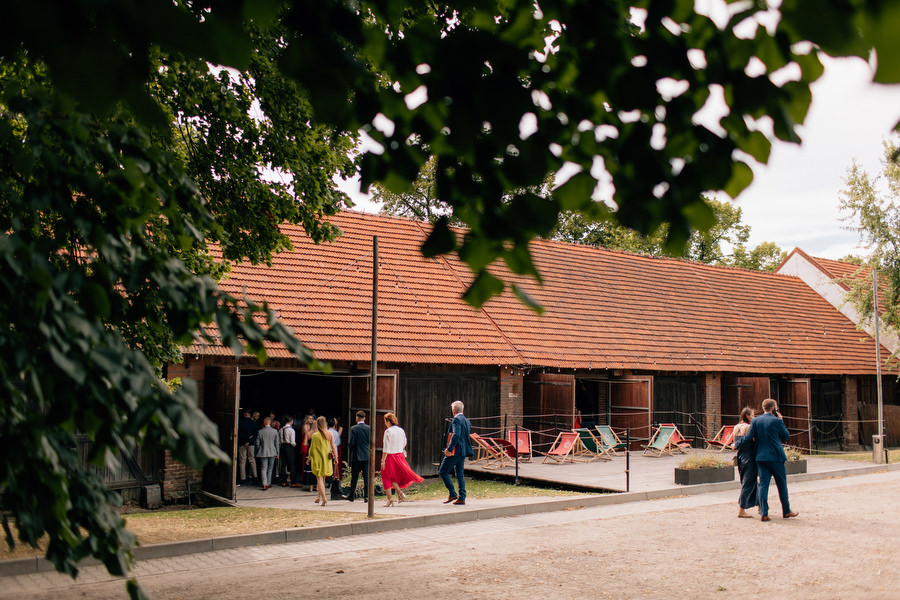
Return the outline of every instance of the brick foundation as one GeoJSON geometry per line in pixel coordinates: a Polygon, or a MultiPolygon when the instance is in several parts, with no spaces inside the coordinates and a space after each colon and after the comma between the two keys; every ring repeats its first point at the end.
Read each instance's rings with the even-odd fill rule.
{"type": "Polygon", "coordinates": [[[721,421],[722,405],[722,377],[721,373],[706,373],[704,380],[703,404],[702,408],[704,433],[709,439],[718,432],[722,425],[721,421]]]}
{"type": "Polygon", "coordinates": [[[842,378],[843,393],[842,394],[842,415],[843,437],[842,442],[844,450],[855,450],[859,449],[858,393],[858,381],[856,377],[846,376],[842,378]]]}
{"type": "Polygon", "coordinates": [[[507,427],[514,428],[517,424],[522,428],[524,373],[520,370],[508,367],[500,367],[499,388],[500,400],[499,413],[502,420],[505,416],[507,427]]]}
{"type": "Polygon", "coordinates": [[[202,479],[202,472],[191,469],[174,459],[169,451],[165,451],[165,458],[162,485],[162,495],[164,500],[172,500],[182,498],[186,496],[188,492],[188,482],[190,482],[190,490],[192,494],[197,492],[201,489],[202,479]]]}

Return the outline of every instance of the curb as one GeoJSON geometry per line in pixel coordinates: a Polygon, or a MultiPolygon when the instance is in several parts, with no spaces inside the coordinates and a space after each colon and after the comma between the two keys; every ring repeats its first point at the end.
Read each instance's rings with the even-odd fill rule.
{"type": "MultiPolygon", "coordinates": [[[[741,482],[727,482],[686,486],[657,490],[596,495],[579,498],[565,498],[540,502],[419,516],[403,516],[380,519],[211,538],[139,546],[134,549],[135,560],[167,558],[243,547],[290,543],[450,524],[482,520],[645,501],[669,497],[688,496],[739,489],[741,482]]],[[[887,464],[815,473],[803,473],[788,476],[788,481],[800,482],[900,470],[900,464],[887,464]]],[[[52,563],[42,556],[0,561],[0,577],[55,571],[52,563]]],[[[100,565],[96,559],[86,557],[78,566],[100,565]]]]}

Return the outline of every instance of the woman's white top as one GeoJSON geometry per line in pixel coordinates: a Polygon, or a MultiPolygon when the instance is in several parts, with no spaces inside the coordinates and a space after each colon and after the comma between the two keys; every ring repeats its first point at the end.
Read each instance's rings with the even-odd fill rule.
{"type": "Polygon", "coordinates": [[[403,429],[395,425],[385,430],[382,449],[384,454],[394,454],[403,452],[407,444],[407,438],[403,429]]]}

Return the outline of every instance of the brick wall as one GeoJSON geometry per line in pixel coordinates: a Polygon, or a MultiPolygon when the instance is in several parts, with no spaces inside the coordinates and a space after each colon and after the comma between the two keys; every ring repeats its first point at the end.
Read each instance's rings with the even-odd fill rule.
{"type": "MultiPolygon", "coordinates": [[[[188,481],[190,481],[190,493],[195,493],[201,489],[202,479],[202,471],[196,471],[187,467],[173,458],[170,452],[166,451],[162,476],[162,493],[163,499],[168,501],[185,497],[188,491],[188,481]]],[[[202,410],[203,389],[205,368],[205,363],[186,356],[183,364],[168,364],[166,372],[167,379],[181,378],[182,381],[191,380],[197,384],[198,404],[202,410]]]]}
{"type": "Polygon", "coordinates": [[[168,501],[185,497],[188,491],[188,480],[190,483],[190,490],[192,494],[197,492],[201,489],[202,477],[202,472],[191,469],[174,459],[169,451],[165,451],[165,462],[163,471],[162,490],[163,499],[168,501]]]}
{"type": "Polygon", "coordinates": [[[508,416],[507,425],[510,428],[514,428],[517,424],[522,428],[523,400],[523,388],[524,374],[522,370],[508,367],[501,367],[499,379],[500,397],[500,412],[501,420],[504,416],[508,416]]]}
{"type": "Polygon", "coordinates": [[[722,425],[721,421],[722,403],[722,373],[706,373],[704,377],[704,383],[703,404],[702,408],[704,433],[709,439],[718,432],[722,425]]]}
{"type": "Polygon", "coordinates": [[[858,381],[856,377],[846,376],[842,380],[843,391],[842,396],[843,434],[843,450],[854,450],[859,449],[858,392],[858,381]]]}

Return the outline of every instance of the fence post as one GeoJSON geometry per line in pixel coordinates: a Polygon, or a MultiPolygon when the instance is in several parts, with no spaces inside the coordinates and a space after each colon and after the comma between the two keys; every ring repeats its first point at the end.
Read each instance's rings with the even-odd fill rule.
{"type": "Polygon", "coordinates": [[[630,428],[626,428],[626,471],[625,469],[626,477],[626,492],[630,492],[630,428]]]}
{"type": "Polygon", "coordinates": [[[518,486],[519,484],[519,428],[518,423],[516,423],[515,430],[515,452],[516,450],[515,465],[516,472],[515,481],[515,485],[518,486]]]}

